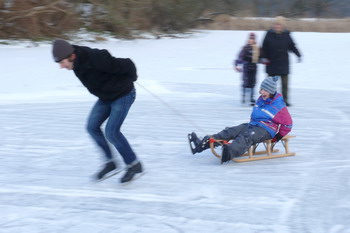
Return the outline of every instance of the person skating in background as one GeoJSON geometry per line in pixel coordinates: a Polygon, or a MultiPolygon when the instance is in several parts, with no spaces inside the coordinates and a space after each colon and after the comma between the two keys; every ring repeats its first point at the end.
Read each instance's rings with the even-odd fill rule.
{"type": "Polygon", "coordinates": [[[259,60],[260,50],[256,43],[256,37],[254,33],[250,33],[249,38],[246,45],[244,45],[239,54],[237,59],[234,62],[234,67],[238,72],[242,72],[242,104],[245,104],[247,93],[248,95],[249,103],[253,106],[255,102],[254,93],[254,88],[256,84],[257,68],[257,64],[259,60]]]}
{"type": "Polygon", "coordinates": [[[122,157],[127,166],[127,171],[119,182],[124,183],[133,179],[135,175],[142,172],[142,166],[127,140],[121,132],[120,129],[126,117],[131,106],[135,100],[136,94],[134,83],[137,78],[136,68],[133,62],[127,58],[115,58],[106,50],[94,49],[84,46],[72,45],[64,40],[58,39],[53,42],[52,52],[54,59],[61,67],[69,70],[73,70],[75,74],[90,93],[98,97],[98,99],[92,109],[88,119],[87,128],[88,132],[105,154],[105,163],[103,168],[96,176],[96,180],[101,180],[109,173],[117,170],[118,165],[114,159],[110,148],[107,141],[113,144],[122,157]],[[105,128],[105,132],[102,131],[101,126],[108,118],[105,128]]]}
{"type": "Polygon", "coordinates": [[[248,150],[251,145],[271,139],[275,142],[280,140],[291,131],[293,124],[291,116],[280,93],[276,92],[278,77],[267,77],[261,84],[259,92],[260,96],[257,100],[251,114],[251,118],[249,123],[245,123],[234,127],[228,127],[216,134],[208,135],[201,139],[193,132],[188,135],[191,149],[193,154],[201,152],[209,148],[209,139],[212,138],[219,140],[219,139],[228,141],[233,140],[231,144],[224,144],[223,147],[221,159],[221,163],[227,162],[236,157],[243,155],[248,150]],[[192,142],[194,145],[192,148],[192,142]]]}
{"type": "Polygon", "coordinates": [[[290,106],[290,103],[288,89],[288,85],[290,69],[289,62],[289,56],[288,52],[293,52],[298,58],[298,62],[301,62],[301,54],[297,48],[289,32],[286,28],[285,18],[281,16],[276,17],[276,18],[272,29],[268,30],[263,41],[262,48],[262,53],[261,55],[262,59],[266,65],[266,73],[270,76],[281,76],[282,88],[282,94],[287,106],[290,106]]]}

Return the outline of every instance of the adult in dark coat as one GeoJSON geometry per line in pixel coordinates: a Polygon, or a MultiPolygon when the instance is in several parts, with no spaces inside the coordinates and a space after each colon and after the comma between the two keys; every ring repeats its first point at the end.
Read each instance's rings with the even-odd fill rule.
{"type": "Polygon", "coordinates": [[[121,126],[125,119],[131,106],[135,100],[136,94],[133,82],[137,80],[136,68],[134,64],[130,59],[118,58],[113,57],[107,50],[94,49],[87,47],[69,44],[67,41],[58,39],[53,42],[53,55],[55,62],[59,63],[60,67],[70,70],[73,70],[75,74],[90,93],[98,97],[98,99],[91,111],[87,125],[87,130],[99,147],[103,150],[106,160],[104,167],[96,176],[96,180],[101,180],[113,171],[117,173],[117,164],[113,157],[112,153],[107,140],[114,145],[122,157],[127,166],[127,171],[121,179],[121,183],[127,182],[133,179],[135,175],[142,172],[142,166],[124,135],[120,131],[121,126]],[[104,134],[100,126],[107,120],[104,134]]]}
{"type": "Polygon", "coordinates": [[[288,52],[292,52],[298,57],[298,61],[301,62],[301,55],[294,42],[290,35],[289,31],[285,29],[285,19],[279,15],[275,20],[273,29],[269,30],[266,34],[263,42],[262,49],[262,56],[265,61],[266,67],[266,73],[270,76],[281,76],[282,86],[282,94],[287,106],[289,106],[288,91],[288,76],[290,72],[289,61],[289,56],[288,52]]]}

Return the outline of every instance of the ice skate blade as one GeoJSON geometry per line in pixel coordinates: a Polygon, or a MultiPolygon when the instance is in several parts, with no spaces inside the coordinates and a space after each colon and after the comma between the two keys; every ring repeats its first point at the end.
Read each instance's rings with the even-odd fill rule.
{"type": "Polygon", "coordinates": [[[124,166],[123,168],[117,169],[114,170],[106,174],[103,178],[99,179],[94,179],[95,182],[98,183],[110,178],[116,175],[125,170],[124,166]]]}
{"type": "Polygon", "coordinates": [[[143,176],[146,172],[144,170],[143,172],[135,174],[135,176],[129,181],[121,183],[120,181],[120,184],[121,186],[125,186],[129,185],[129,184],[143,176]]]}

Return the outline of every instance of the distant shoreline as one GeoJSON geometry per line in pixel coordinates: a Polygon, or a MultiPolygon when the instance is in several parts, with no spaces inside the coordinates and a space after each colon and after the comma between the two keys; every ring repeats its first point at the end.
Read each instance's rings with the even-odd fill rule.
{"type": "MultiPolygon", "coordinates": [[[[264,17],[260,18],[254,17],[233,17],[227,14],[223,14],[210,17],[204,17],[199,19],[200,23],[197,29],[218,30],[252,30],[257,31],[262,30],[266,30],[270,28],[274,18],[268,18],[264,17]]],[[[350,32],[350,18],[340,19],[329,19],[307,18],[293,19],[295,18],[287,18],[286,23],[288,29],[294,32],[350,32]]]]}

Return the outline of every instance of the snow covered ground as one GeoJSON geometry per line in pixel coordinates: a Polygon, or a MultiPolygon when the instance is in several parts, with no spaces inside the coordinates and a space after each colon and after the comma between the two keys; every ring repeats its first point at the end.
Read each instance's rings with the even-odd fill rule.
{"type": "MultiPolygon", "coordinates": [[[[348,74],[349,57],[347,53],[350,33],[292,33],[293,37],[303,55],[303,63],[297,63],[295,55],[290,55],[292,70],[290,88],[292,106],[290,110],[294,120],[293,135],[298,136],[289,143],[296,156],[278,159],[222,165],[208,150],[195,156],[190,153],[186,135],[194,130],[200,135],[215,133],[227,126],[233,126],[248,121],[251,109],[240,104],[240,88],[241,76],[232,70],[231,63],[246,40],[248,31],[200,31],[188,37],[177,39],[164,38],[159,40],[147,39],[131,41],[110,40],[100,44],[82,43],[84,45],[107,49],[115,56],[133,58],[138,68],[137,99],[124,123],[123,131],[142,161],[147,173],[139,179],[126,186],[119,185],[120,174],[99,184],[92,182],[91,177],[101,166],[101,154],[85,131],[85,121],[95,98],[88,93],[71,71],[61,70],[51,57],[51,44],[43,43],[36,47],[28,47],[26,43],[0,46],[1,81],[0,90],[0,233],[7,233],[115,233],[153,232],[166,233],[217,233],[350,233],[350,156],[348,148],[350,133],[350,78],[348,74]]],[[[260,66],[257,89],[265,76],[264,67],[260,66]]],[[[264,32],[256,32],[261,44],[264,32]]]]}

